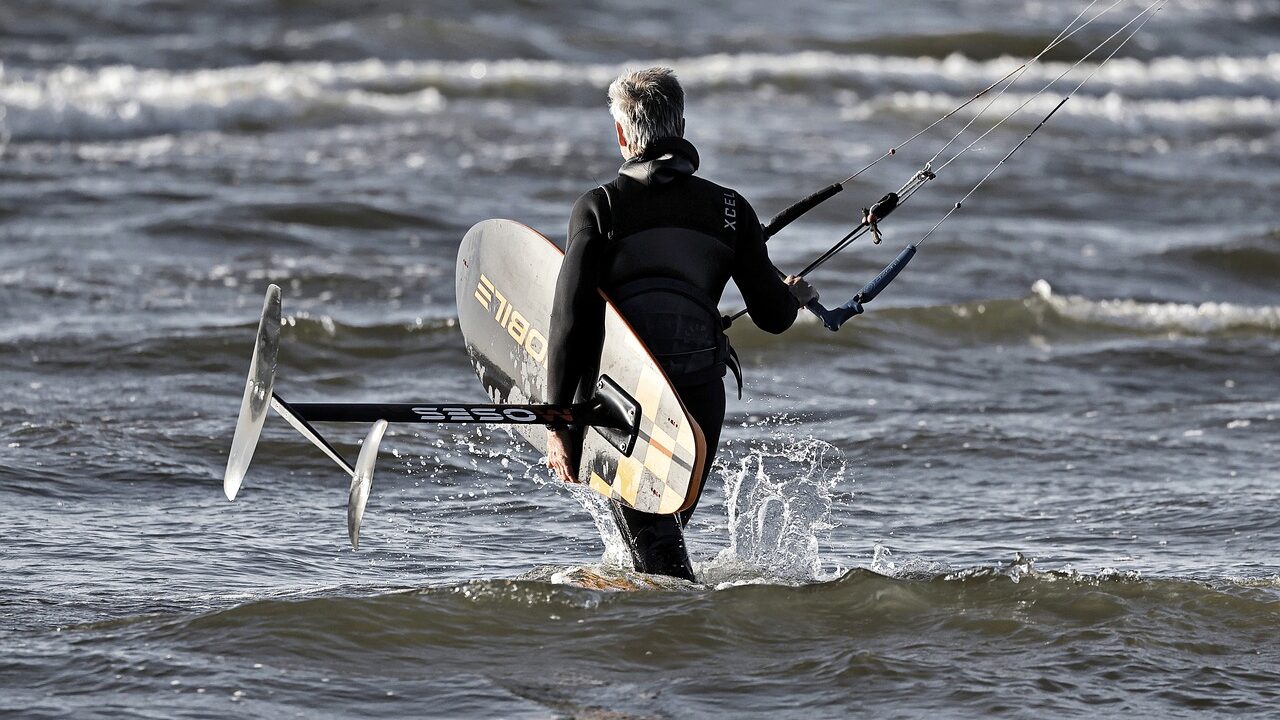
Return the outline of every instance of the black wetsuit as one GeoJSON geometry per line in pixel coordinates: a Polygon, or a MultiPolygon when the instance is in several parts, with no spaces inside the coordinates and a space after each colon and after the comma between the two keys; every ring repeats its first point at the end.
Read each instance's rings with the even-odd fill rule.
{"type": "MultiPolygon", "coordinates": [[[[697,150],[682,138],[655,141],[643,156],[624,163],[616,180],[581,195],[572,210],[564,262],[557,283],[549,341],[549,401],[565,404],[588,396],[595,379],[603,336],[603,302],[596,289],[603,289],[662,364],[685,405],[704,433],[707,451],[706,476],[717,448],[725,409],[724,375],[729,352],[717,306],[728,280],[733,279],[743,296],[752,320],[765,331],[781,334],[794,322],[798,305],[769,259],[760,223],[749,203],[734,191],[693,175],[698,166],[697,150]]],[[[614,512],[639,571],[693,578],[681,530],[693,513],[693,505],[678,517],[642,513],[615,503],[614,512]]]]}

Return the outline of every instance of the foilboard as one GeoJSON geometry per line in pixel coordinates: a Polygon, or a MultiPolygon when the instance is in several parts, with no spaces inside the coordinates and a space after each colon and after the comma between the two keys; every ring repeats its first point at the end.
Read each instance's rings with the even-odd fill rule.
{"type": "MultiPolygon", "coordinates": [[[[564,254],[553,242],[527,226],[510,220],[486,220],[470,228],[459,247],[456,271],[456,292],[459,322],[473,367],[492,400],[497,403],[546,403],[548,342],[555,285],[564,254]]],[[[696,497],[707,456],[702,431],[688,413],[660,365],[605,296],[605,333],[597,375],[611,381],[633,399],[640,409],[639,432],[631,442],[621,442],[606,429],[590,427],[585,430],[578,477],[598,493],[644,512],[670,514],[688,508],[696,497]]],[[[546,451],[547,429],[540,425],[515,425],[515,430],[542,453],[546,451]]]]}

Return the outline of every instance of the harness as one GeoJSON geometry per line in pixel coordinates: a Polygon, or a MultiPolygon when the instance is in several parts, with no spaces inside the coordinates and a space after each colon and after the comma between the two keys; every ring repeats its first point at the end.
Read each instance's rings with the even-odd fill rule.
{"type": "MultiPolygon", "coordinates": [[[[734,373],[739,399],[743,390],[740,360],[724,333],[725,321],[708,292],[694,283],[672,276],[651,274],[621,283],[611,288],[610,298],[641,338],[676,386],[691,386],[723,378],[726,367],[734,373]]],[[[610,225],[605,235],[612,244],[624,240],[615,236],[615,206],[610,188],[602,185],[610,215],[610,225]]],[[[643,232],[662,232],[657,229],[643,232]]]]}

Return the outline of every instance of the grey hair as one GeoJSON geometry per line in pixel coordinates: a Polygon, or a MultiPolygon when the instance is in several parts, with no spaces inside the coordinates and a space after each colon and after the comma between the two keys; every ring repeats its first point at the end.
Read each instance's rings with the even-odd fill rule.
{"type": "Polygon", "coordinates": [[[672,68],[659,66],[640,70],[625,70],[608,88],[609,109],[616,122],[620,124],[633,157],[641,156],[656,139],[683,136],[684,93],[672,68]]]}

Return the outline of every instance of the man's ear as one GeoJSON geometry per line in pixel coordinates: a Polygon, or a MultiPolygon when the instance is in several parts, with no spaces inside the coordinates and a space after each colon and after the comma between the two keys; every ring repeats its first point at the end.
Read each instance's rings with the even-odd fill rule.
{"type": "Polygon", "coordinates": [[[623,128],[619,122],[615,121],[615,127],[618,143],[620,148],[627,148],[628,145],[623,128]]]}

